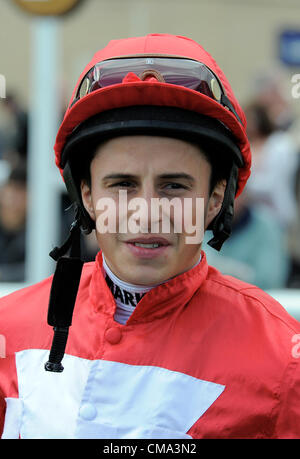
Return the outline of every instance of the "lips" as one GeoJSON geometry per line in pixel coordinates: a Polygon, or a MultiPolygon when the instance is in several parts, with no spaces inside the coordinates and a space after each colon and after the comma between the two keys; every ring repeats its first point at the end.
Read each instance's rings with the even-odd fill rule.
{"type": "Polygon", "coordinates": [[[126,242],[126,243],[135,245],[140,246],[159,246],[157,247],[171,245],[169,241],[166,239],[162,237],[139,237],[137,238],[131,239],[127,241],[126,242]]]}
{"type": "Polygon", "coordinates": [[[171,246],[170,242],[166,239],[162,237],[138,237],[125,241],[127,246],[131,253],[133,255],[138,258],[143,259],[149,259],[153,258],[158,257],[164,254],[167,249],[171,246]]]}

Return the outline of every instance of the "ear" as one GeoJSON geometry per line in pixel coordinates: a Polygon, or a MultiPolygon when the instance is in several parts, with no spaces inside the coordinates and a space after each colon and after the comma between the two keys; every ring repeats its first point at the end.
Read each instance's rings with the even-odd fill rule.
{"type": "Polygon", "coordinates": [[[222,180],[216,184],[214,189],[209,198],[206,212],[205,221],[205,229],[206,229],[216,216],[217,216],[221,209],[224,198],[224,195],[226,187],[226,179],[222,180]]]}
{"type": "Polygon", "coordinates": [[[91,219],[95,221],[96,219],[93,203],[92,199],[92,195],[90,186],[84,181],[82,181],[81,184],[81,195],[83,204],[91,219]]]}

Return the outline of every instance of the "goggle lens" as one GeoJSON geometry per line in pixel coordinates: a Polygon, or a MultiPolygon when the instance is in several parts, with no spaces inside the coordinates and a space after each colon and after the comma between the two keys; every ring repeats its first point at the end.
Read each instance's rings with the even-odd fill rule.
{"type": "Polygon", "coordinates": [[[174,85],[181,86],[197,91],[219,102],[224,91],[222,85],[212,71],[202,63],[189,59],[171,58],[149,57],[141,57],[137,58],[120,58],[103,61],[95,65],[87,74],[83,79],[77,92],[74,102],[98,89],[122,83],[123,80],[129,72],[136,74],[141,80],[152,75],[159,81],[174,85]]]}

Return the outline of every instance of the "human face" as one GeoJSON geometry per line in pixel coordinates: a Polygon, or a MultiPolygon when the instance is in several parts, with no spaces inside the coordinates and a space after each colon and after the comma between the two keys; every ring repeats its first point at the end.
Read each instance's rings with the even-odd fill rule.
{"type": "MultiPolygon", "coordinates": [[[[81,187],[83,204],[91,217],[96,223],[101,213],[97,205],[102,198],[111,198],[116,205],[117,223],[117,232],[102,233],[96,225],[96,236],[108,265],[115,275],[124,281],[140,285],[153,285],[162,282],[188,270],[199,261],[202,243],[187,244],[185,224],[182,224],[182,232],[175,232],[174,212],[169,214],[170,230],[167,234],[162,232],[162,224],[159,232],[151,233],[151,214],[147,215],[143,230],[136,234],[129,231],[125,233],[118,231],[121,214],[119,192],[126,191],[128,202],[133,198],[143,198],[150,210],[152,198],[178,198],[183,203],[184,198],[192,198],[191,217],[195,223],[196,209],[196,198],[204,198],[204,219],[201,223],[206,228],[220,210],[224,194],[225,185],[219,184],[209,197],[209,189],[211,168],[198,146],[171,137],[142,136],[125,136],[112,139],[100,145],[91,164],[91,188],[83,181],[81,187]],[[143,248],[135,245],[133,241],[138,240],[143,243],[158,240],[160,238],[164,245],[156,248],[143,248]]],[[[126,218],[132,218],[132,212],[128,211],[126,218]]],[[[158,218],[162,221],[162,212],[158,218]]],[[[186,218],[183,213],[182,219],[186,218]]]]}

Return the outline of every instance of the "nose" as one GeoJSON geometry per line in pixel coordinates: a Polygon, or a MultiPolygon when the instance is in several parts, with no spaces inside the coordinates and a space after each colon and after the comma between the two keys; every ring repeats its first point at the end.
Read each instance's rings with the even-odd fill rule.
{"type": "Polygon", "coordinates": [[[149,181],[143,184],[138,195],[130,201],[128,205],[130,210],[135,211],[131,218],[135,220],[136,224],[139,225],[140,231],[143,233],[158,232],[160,217],[159,213],[155,212],[155,206],[153,206],[154,200],[159,198],[159,195],[153,183],[149,181]]]}

